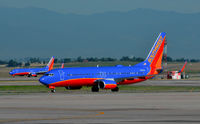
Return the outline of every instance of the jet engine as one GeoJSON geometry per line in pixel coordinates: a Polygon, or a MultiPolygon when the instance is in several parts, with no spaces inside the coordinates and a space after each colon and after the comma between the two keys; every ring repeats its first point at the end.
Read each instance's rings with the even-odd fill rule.
{"type": "Polygon", "coordinates": [[[98,84],[99,88],[104,89],[115,89],[117,87],[117,83],[115,81],[111,80],[99,80],[95,82],[98,84]]]}

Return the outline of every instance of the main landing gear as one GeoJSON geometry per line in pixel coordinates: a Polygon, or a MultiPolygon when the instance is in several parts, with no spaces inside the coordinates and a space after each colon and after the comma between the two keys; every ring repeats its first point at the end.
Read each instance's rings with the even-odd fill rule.
{"type": "MultiPolygon", "coordinates": [[[[99,92],[99,89],[98,84],[97,86],[93,86],[91,89],[92,92],[99,92]]],[[[119,91],[119,87],[117,87],[113,89],[110,90],[113,92],[118,92],[119,91]]]]}
{"type": "Polygon", "coordinates": [[[99,92],[99,87],[97,86],[93,86],[91,89],[92,92],[99,92]]]}
{"type": "Polygon", "coordinates": [[[51,93],[55,93],[56,91],[54,86],[48,86],[50,87],[47,87],[51,89],[51,93]]]}
{"type": "Polygon", "coordinates": [[[119,88],[117,87],[113,89],[110,90],[113,92],[118,92],[119,90],[119,88]]]}
{"type": "Polygon", "coordinates": [[[51,89],[51,93],[55,93],[57,91],[55,89],[51,89]]]}

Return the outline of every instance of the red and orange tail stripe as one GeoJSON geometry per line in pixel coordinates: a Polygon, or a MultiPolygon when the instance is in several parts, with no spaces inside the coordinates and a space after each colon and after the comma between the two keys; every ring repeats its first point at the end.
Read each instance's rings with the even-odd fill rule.
{"type": "Polygon", "coordinates": [[[160,34],[151,51],[148,57],[147,56],[147,61],[149,62],[151,70],[150,69],[149,75],[152,75],[160,73],[156,70],[162,69],[162,62],[163,54],[165,43],[166,33],[163,32],[161,33],[160,34]]]}
{"type": "Polygon", "coordinates": [[[47,66],[49,67],[48,71],[52,70],[54,65],[54,57],[52,57],[47,66]]]}
{"type": "Polygon", "coordinates": [[[180,71],[178,72],[180,73],[184,71],[182,70],[184,70],[187,63],[187,60],[184,65],[180,71]]]}

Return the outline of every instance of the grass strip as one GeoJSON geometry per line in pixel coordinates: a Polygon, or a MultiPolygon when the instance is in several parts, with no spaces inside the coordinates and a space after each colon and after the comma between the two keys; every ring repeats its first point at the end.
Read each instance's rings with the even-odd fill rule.
{"type": "MultiPolygon", "coordinates": [[[[126,85],[124,86],[119,86],[121,92],[200,92],[200,87],[194,86],[130,86],[126,85]]],[[[4,93],[41,93],[50,92],[50,89],[42,85],[35,85],[33,86],[0,86],[0,95],[2,95],[4,93]]],[[[80,91],[85,91],[89,92],[91,91],[91,87],[84,87],[80,90],[67,90],[63,87],[56,87],[56,92],[74,92],[79,91],[81,93],[80,91]]]]}

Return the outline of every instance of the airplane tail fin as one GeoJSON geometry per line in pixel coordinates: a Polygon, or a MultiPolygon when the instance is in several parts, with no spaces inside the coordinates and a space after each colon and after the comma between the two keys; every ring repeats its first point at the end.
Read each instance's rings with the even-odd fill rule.
{"type": "Polygon", "coordinates": [[[187,60],[181,70],[179,70],[179,73],[182,73],[185,68],[185,67],[187,63],[187,60]]]}
{"type": "Polygon", "coordinates": [[[64,68],[64,63],[62,63],[61,68],[64,68]]]}
{"type": "Polygon", "coordinates": [[[139,65],[148,66],[150,67],[150,71],[148,75],[152,75],[159,74],[162,70],[162,60],[164,48],[165,42],[166,34],[165,32],[161,32],[159,35],[152,48],[144,62],[137,64],[139,65]]]}
{"type": "Polygon", "coordinates": [[[54,55],[50,60],[46,67],[47,69],[48,67],[48,71],[52,70],[54,65],[54,55]]]}

